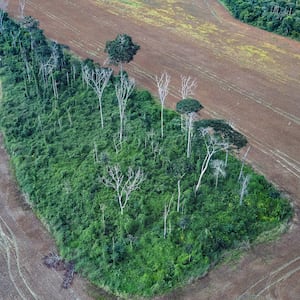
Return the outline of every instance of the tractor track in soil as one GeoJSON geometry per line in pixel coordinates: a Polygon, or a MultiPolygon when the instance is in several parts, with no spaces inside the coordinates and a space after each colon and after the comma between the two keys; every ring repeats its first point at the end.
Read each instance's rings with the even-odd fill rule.
{"type": "MultiPolygon", "coordinates": [[[[203,19],[204,24],[212,25],[213,31],[197,35],[192,32],[185,32],[175,23],[186,22],[185,16],[176,15],[176,22],[169,26],[158,21],[158,25],[148,21],[143,12],[141,18],[124,7],[114,6],[115,1],[75,0],[54,0],[50,2],[45,0],[28,0],[25,13],[39,19],[41,26],[49,37],[70,47],[73,52],[84,58],[89,57],[101,63],[105,61],[103,50],[105,41],[112,39],[117,33],[125,32],[131,35],[142,47],[134,61],[128,65],[128,72],[137,79],[138,84],[156,93],[153,77],[164,70],[168,71],[172,77],[171,91],[168,106],[173,109],[178,99],[179,74],[187,74],[198,79],[199,86],[195,94],[206,108],[201,115],[226,119],[238,130],[245,134],[251,146],[247,159],[252,165],[292,198],[296,213],[290,230],[278,241],[253,247],[242,259],[233,266],[221,266],[210,272],[208,276],[170,294],[156,299],[250,299],[254,296],[263,299],[291,299],[300,294],[300,290],[295,284],[299,269],[299,238],[298,209],[300,202],[300,72],[300,43],[248,26],[233,19],[217,1],[211,0],[181,2],[169,1],[181,5],[187,13],[199,19],[190,21],[196,30],[203,19]]],[[[10,11],[16,15],[18,1],[10,0],[10,11]]],[[[160,4],[156,1],[150,1],[146,8],[155,10],[160,4]]]]}
{"type": "Polygon", "coordinates": [[[37,300],[38,298],[32,290],[28,284],[23,274],[19,256],[18,244],[12,230],[7,224],[1,216],[0,219],[0,247],[6,254],[7,268],[11,282],[12,282],[15,289],[20,297],[24,300],[28,300],[32,299],[37,300]]]}

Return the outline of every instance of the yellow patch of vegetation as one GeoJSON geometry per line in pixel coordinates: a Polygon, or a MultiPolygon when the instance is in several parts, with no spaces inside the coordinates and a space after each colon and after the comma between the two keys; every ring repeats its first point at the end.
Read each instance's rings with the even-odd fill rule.
{"type": "Polygon", "coordinates": [[[202,33],[205,34],[212,34],[217,32],[219,31],[218,27],[215,24],[206,22],[207,23],[205,23],[201,25],[197,28],[197,31],[202,33]]]}
{"type": "Polygon", "coordinates": [[[273,44],[268,43],[264,42],[262,46],[267,49],[272,50],[279,53],[283,54],[287,54],[288,53],[284,50],[280,48],[273,44]]]}
{"type": "Polygon", "coordinates": [[[159,27],[170,27],[175,31],[179,33],[183,33],[192,37],[209,43],[209,39],[205,38],[209,35],[216,34],[219,30],[213,23],[204,23],[189,14],[181,7],[177,0],[170,0],[154,2],[152,4],[147,1],[137,0],[112,0],[108,2],[99,0],[98,3],[109,4],[110,8],[109,11],[115,14],[126,14],[133,19],[144,22],[144,23],[159,27]]]}
{"type": "Polygon", "coordinates": [[[237,48],[239,52],[240,56],[246,59],[252,59],[261,63],[266,63],[275,62],[273,58],[269,56],[268,52],[262,49],[252,45],[240,45],[242,46],[238,46],[237,48]]]}
{"type": "Polygon", "coordinates": [[[299,59],[300,59],[300,54],[293,54],[293,57],[299,59]]]}

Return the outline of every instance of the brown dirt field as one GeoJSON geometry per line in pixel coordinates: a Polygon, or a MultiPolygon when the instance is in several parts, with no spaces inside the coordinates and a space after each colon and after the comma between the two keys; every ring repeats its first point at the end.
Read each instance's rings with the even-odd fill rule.
{"type": "MultiPolygon", "coordinates": [[[[204,279],[198,280],[171,294],[157,299],[253,299],[255,295],[260,299],[299,299],[300,287],[296,284],[300,269],[298,207],[300,203],[300,71],[300,43],[251,27],[234,20],[216,0],[164,1],[141,1],[139,6],[127,4],[115,5],[117,1],[73,0],[28,0],[24,13],[39,19],[41,26],[49,37],[69,46],[78,55],[95,59],[101,63],[106,57],[103,51],[105,41],[114,39],[118,33],[125,32],[132,36],[135,42],[142,46],[134,61],[126,67],[131,75],[136,78],[139,85],[146,87],[155,93],[154,76],[165,70],[172,74],[171,95],[167,100],[169,107],[174,108],[179,95],[178,91],[180,74],[196,77],[199,85],[195,95],[206,108],[201,116],[210,116],[226,119],[247,137],[252,147],[247,158],[250,163],[283,191],[292,198],[296,212],[292,228],[277,241],[253,247],[240,261],[219,266],[208,274],[204,279]]],[[[10,0],[10,12],[17,15],[17,0],[10,0]]]]}

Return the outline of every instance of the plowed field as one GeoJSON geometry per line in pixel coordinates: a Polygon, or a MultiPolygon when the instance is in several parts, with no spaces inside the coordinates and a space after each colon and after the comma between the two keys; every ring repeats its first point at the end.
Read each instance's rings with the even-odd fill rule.
{"type": "MultiPolygon", "coordinates": [[[[25,15],[31,15],[38,19],[47,36],[69,46],[73,52],[84,58],[89,57],[103,63],[106,57],[103,51],[105,41],[114,39],[117,34],[124,32],[132,36],[134,41],[141,45],[141,49],[133,62],[126,67],[131,76],[135,77],[139,85],[146,87],[156,93],[153,77],[165,70],[172,76],[171,87],[171,96],[167,99],[169,107],[174,108],[179,95],[180,74],[187,75],[197,78],[198,86],[195,97],[206,107],[202,115],[227,119],[237,129],[247,136],[251,146],[247,159],[259,172],[263,174],[289,196],[294,203],[297,213],[300,200],[300,43],[249,26],[234,20],[216,0],[162,1],[138,1],[50,0],[27,0],[25,15]]],[[[300,231],[297,214],[290,230],[278,241],[254,247],[237,263],[220,266],[203,279],[198,280],[173,294],[156,299],[251,299],[255,296],[259,299],[299,299],[300,289],[297,280],[300,274],[300,231]]],[[[10,13],[18,16],[17,0],[10,0],[10,13]]],[[[49,295],[41,299],[55,299],[49,295]]],[[[47,242],[41,238],[41,244],[47,242]]]]}

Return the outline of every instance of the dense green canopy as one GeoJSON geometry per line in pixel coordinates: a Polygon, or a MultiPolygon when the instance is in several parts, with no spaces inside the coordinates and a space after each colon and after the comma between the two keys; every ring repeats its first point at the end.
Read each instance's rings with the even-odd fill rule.
{"type": "Polygon", "coordinates": [[[110,63],[117,65],[120,63],[128,63],[133,60],[133,58],[136,54],[140,47],[139,45],[133,43],[132,39],[129,35],[125,34],[118,34],[115,40],[109,41],[106,42],[105,52],[108,53],[110,63]]]}
{"type": "Polygon", "coordinates": [[[188,114],[193,112],[197,112],[203,108],[203,107],[199,101],[195,99],[189,98],[185,99],[183,99],[176,104],[176,111],[182,114],[188,114]]]}
{"type": "Polygon", "coordinates": [[[300,2],[297,0],[275,0],[271,1],[265,0],[222,0],[234,16],[242,21],[259,27],[266,30],[275,32],[282,35],[288,36],[295,39],[300,39],[300,2]]]}

